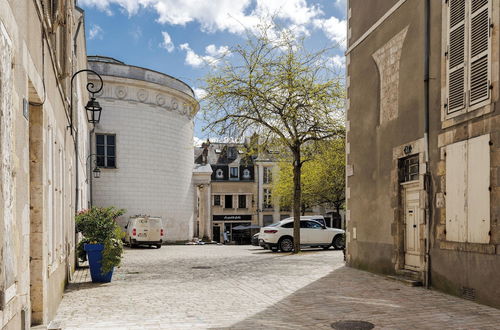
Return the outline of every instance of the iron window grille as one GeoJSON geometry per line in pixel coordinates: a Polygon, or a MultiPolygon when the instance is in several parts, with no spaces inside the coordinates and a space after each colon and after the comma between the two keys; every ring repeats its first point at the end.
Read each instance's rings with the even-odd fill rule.
{"type": "Polygon", "coordinates": [[[411,181],[418,180],[419,174],[419,158],[418,153],[417,155],[413,155],[402,159],[399,161],[400,173],[399,178],[400,176],[400,182],[407,182],[411,181]]]}

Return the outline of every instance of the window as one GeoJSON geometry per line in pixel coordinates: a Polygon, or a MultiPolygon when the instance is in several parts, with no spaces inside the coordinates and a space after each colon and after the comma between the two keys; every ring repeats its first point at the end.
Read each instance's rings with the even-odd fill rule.
{"type": "Polygon", "coordinates": [[[216,179],[224,179],[224,174],[222,169],[217,169],[216,172],[216,179]]]}
{"type": "Polygon", "coordinates": [[[323,227],[320,223],[313,221],[306,221],[307,223],[307,228],[314,229],[322,229],[323,227]]]}
{"type": "Polygon", "coordinates": [[[239,168],[237,167],[230,167],[230,180],[237,180],[239,177],[239,168]]]}
{"type": "Polygon", "coordinates": [[[219,195],[214,195],[214,206],[221,206],[221,196],[219,195]]]}
{"type": "Polygon", "coordinates": [[[273,208],[272,201],[271,189],[266,188],[264,189],[263,190],[263,207],[266,208],[273,208]]]}
{"type": "Polygon", "coordinates": [[[109,134],[96,134],[96,156],[97,166],[107,168],[116,168],[116,136],[109,134]]]}
{"type": "Polygon", "coordinates": [[[490,157],[489,134],[446,146],[446,241],[478,243],[489,243],[490,239],[489,233],[490,229],[490,157]]]}
{"type": "Polygon", "coordinates": [[[400,182],[407,182],[411,181],[418,180],[419,172],[419,155],[414,155],[409,157],[399,160],[399,167],[400,175],[399,173],[400,182]]]}
{"type": "Polygon", "coordinates": [[[284,228],[293,228],[294,223],[292,220],[291,222],[286,223],[280,227],[284,228]]]}
{"type": "Polygon", "coordinates": [[[227,208],[233,208],[233,196],[231,195],[225,195],[225,203],[224,207],[227,208]]]}
{"type": "Polygon", "coordinates": [[[448,0],[448,5],[447,45],[446,49],[447,71],[447,99],[445,105],[447,115],[463,113],[475,105],[479,105],[490,98],[491,70],[491,16],[491,0],[448,0]]]}
{"type": "Polygon", "coordinates": [[[270,167],[264,167],[263,170],[263,183],[266,184],[270,184],[272,181],[272,168],[270,167]]]}
{"type": "Polygon", "coordinates": [[[238,198],[238,208],[247,208],[246,201],[246,195],[239,195],[238,198]]]}
{"type": "Polygon", "coordinates": [[[231,159],[236,159],[237,157],[237,149],[234,147],[229,147],[228,150],[228,158],[231,159]]]}
{"type": "Polygon", "coordinates": [[[249,169],[244,169],[243,172],[243,179],[249,179],[251,178],[250,171],[249,169]]]}

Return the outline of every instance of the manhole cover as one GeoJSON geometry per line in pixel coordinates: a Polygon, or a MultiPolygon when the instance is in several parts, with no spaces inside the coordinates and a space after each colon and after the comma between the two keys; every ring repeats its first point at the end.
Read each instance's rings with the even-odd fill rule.
{"type": "Polygon", "coordinates": [[[196,266],[192,267],[192,269],[210,269],[213,267],[207,266],[196,266]]]}
{"type": "Polygon", "coordinates": [[[371,322],[352,320],[347,320],[343,321],[340,321],[332,323],[331,326],[333,329],[342,330],[369,330],[374,328],[374,324],[370,323],[371,322]]]}

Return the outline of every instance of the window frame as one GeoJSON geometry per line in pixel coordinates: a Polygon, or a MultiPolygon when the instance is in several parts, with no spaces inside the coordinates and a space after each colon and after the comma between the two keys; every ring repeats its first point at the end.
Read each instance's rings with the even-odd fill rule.
{"type": "Polygon", "coordinates": [[[238,208],[241,209],[246,209],[248,208],[247,203],[247,195],[243,195],[241,194],[239,195],[238,196],[238,208]]]}
{"type": "Polygon", "coordinates": [[[272,182],[272,167],[268,166],[264,166],[263,169],[263,184],[271,184],[272,182]]]}
{"type": "Polygon", "coordinates": [[[213,206],[222,206],[222,202],[221,195],[217,194],[213,196],[213,206]]]}
{"type": "Polygon", "coordinates": [[[239,180],[239,167],[237,166],[229,166],[229,180],[233,180],[235,181],[239,180]],[[234,168],[237,175],[234,178],[232,171],[234,168]]]}
{"type": "Polygon", "coordinates": [[[112,133],[95,133],[95,150],[96,158],[95,162],[97,167],[101,168],[110,169],[117,169],[117,143],[116,134],[112,133]],[[114,147],[114,156],[108,156],[108,147],[114,147]],[[108,158],[114,158],[114,166],[108,166],[108,158]],[[113,135],[114,141],[113,145],[108,144],[108,137],[113,135]],[[103,136],[104,140],[104,144],[98,144],[98,136],[103,136]],[[104,154],[102,155],[98,153],[98,147],[104,147],[104,154]],[[99,157],[103,157],[104,165],[99,165],[99,157]]]}
{"type": "MultiPolygon", "coordinates": [[[[443,73],[442,78],[443,86],[442,90],[441,115],[442,126],[445,128],[493,111],[492,104],[496,101],[498,93],[498,73],[493,68],[493,63],[498,63],[498,54],[494,59],[492,55],[497,53],[493,50],[498,48],[498,38],[492,31],[492,27],[489,28],[488,49],[487,53],[488,61],[488,69],[489,93],[487,98],[474,104],[470,105],[471,78],[471,63],[472,61],[470,49],[471,42],[470,31],[472,16],[477,17],[478,11],[471,16],[471,0],[465,0],[464,37],[464,96],[465,100],[463,109],[451,112],[448,112],[449,96],[450,70],[449,66],[450,36],[450,8],[451,0],[442,2],[442,43],[444,56],[442,56],[443,73]]],[[[496,29],[497,26],[497,14],[493,7],[494,0],[488,0],[488,6],[489,24],[493,24],[496,29]]]]}
{"type": "Polygon", "coordinates": [[[269,188],[264,188],[263,191],[263,208],[266,209],[273,209],[272,196],[272,190],[269,188]]]}
{"type": "Polygon", "coordinates": [[[224,201],[224,208],[227,209],[233,209],[234,207],[233,195],[231,194],[225,194],[224,201]],[[229,200],[229,204],[228,202],[229,200]]]}

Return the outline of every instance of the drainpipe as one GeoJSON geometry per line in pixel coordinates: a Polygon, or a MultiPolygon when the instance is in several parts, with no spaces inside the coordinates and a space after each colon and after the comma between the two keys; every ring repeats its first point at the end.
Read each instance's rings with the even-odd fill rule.
{"type": "Polygon", "coordinates": [[[424,82],[424,155],[426,167],[425,179],[424,182],[427,195],[427,199],[425,207],[425,227],[426,231],[425,250],[425,287],[430,288],[431,261],[430,256],[431,216],[432,195],[431,186],[431,176],[429,156],[429,152],[430,148],[429,143],[429,115],[430,103],[429,98],[430,86],[430,65],[429,61],[430,57],[430,10],[431,0],[425,0],[424,11],[424,82]]]}
{"type": "MultiPolygon", "coordinates": [[[[89,169],[88,179],[89,181],[89,206],[92,207],[93,205],[92,182],[93,178],[91,169],[90,171],[89,169]]],[[[92,137],[95,130],[95,126],[94,124],[92,130],[89,131],[89,155],[92,155],[92,137]]],[[[91,167],[92,166],[88,167],[91,168],[91,167]]]]}

